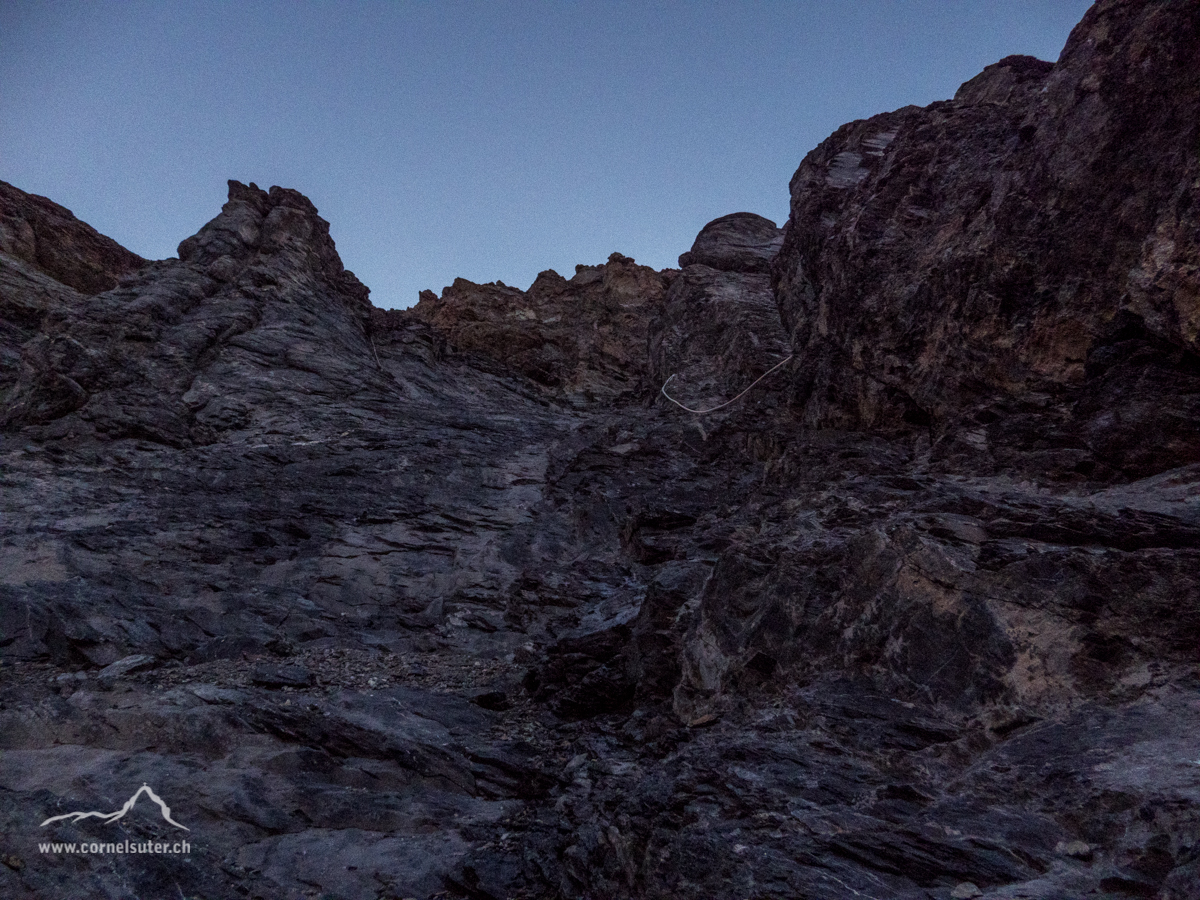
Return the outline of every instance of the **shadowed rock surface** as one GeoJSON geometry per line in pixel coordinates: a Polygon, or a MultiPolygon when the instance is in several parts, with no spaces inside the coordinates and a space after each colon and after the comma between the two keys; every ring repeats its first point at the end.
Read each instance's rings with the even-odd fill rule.
{"type": "Polygon", "coordinates": [[[69,287],[86,294],[92,294],[114,288],[121,277],[145,265],[147,261],[77,219],[70,211],[46,198],[26,193],[0,180],[0,251],[69,287]]]}
{"type": "Polygon", "coordinates": [[[679,269],[657,273],[618,254],[567,279],[547,271],[526,291],[460,281],[408,311],[379,311],[340,261],[317,209],[296,191],[231,183],[226,207],[170,260],[148,263],[94,295],[0,246],[0,482],[0,894],[5,897],[670,898],[1192,898],[1200,896],[1200,464],[1196,449],[1196,70],[1200,14],[1193,3],[1097,3],[1054,64],[1010,56],[963,86],[955,100],[845,125],[800,164],[781,251],[773,223],[742,213],[706,225],[679,269]],[[39,853],[40,841],[180,840],[192,843],[187,856],[39,853]],[[144,782],[168,803],[181,833],[145,798],[118,822],[39,823],[73,811],[117,811],[144,782]],[[659,388],[696,409],[721,404],[794,355],[737,402],[700,417],[667,402],[659,388]]]}
{"type": "Polygon", "coordinates": [[[1075,30],[1056,65],[1010,56],[962,86],[955,100],[904,109],[845,125],[807,156],[792,180],[792,216],[775,272],[780,309],[799,356],[794,400],[809,425],[840,427],[886,427],[903,422],[930,426],[938,457],[969,457],[974,471],[1020,465],[1012,455],[1035,449],[1075,458],[1080,470],[1106,469],[1136,478],[1200,460],[1200,250],[1200,214],[1195,203],[1200,160],[1192,150],[1200,139],[1200,11],[1191,3],[1097,3],[1075,30]]]}

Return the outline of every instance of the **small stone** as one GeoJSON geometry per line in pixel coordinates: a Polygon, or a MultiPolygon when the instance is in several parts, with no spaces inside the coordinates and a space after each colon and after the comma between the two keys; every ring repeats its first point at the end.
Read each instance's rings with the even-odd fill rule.
{"type": "Polygon", "coordinates": [[[588,758],[587,754],[581,753],[576,755],[565,765],[565,770],[570,773],[586,763],[588,758]]]}
{"type": "Polygon", "coordinates": [[[312,672],[303,666],[295,665],[276,665],[268,663],[260,663],[254,667],[251,673],[251,681],[255,684],[268,687],[306,687],[312,684],[314,677],[312,672]]]}
{"type": "Polygon", "coordinates": [[[1062,841],[1058,842],[1055,848],[1056,853],[1078,859],[1088,860],[1093,856],[1094,848],[1086,842],[1076,840],[1071,842],[1062,841]]]}
{"type": "Polygon", "coordinates": [[[154,664],[154,657],[144,654],[134,654],[125,657],[107,666],[98,673],[97,677],[100,681],[111,683],[135,671],[146,668],[154,664]]]}
{"type": "Polygon", "coordinates": [[[951,897],[955,900],[967,900],[982,896],[982,890],[972,882],[964,882],[957,885],[951,893],[951,897]]]}
{"type": "Polygon", "coordinates": [[[202,683],[187,686],[187,690],[195,696],[206,703],[213,704],[233,704],[242,702],[246,699],[246,695],[240,691],[222,688],[215,685],[202,683]]]}

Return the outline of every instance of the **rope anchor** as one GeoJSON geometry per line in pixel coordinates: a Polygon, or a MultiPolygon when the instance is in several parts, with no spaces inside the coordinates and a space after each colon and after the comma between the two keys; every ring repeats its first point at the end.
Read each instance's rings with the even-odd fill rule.
{"type": "Polygon", "coordinates": [[[733,403],[742,397],[768,376],[794,358],[794,354],[782,360],[766,372],[741,392],[730,400],[708,409],[701,410],[688,407],[671,397],[666,391],[667,386],[677,374],[672,374],[663,385],[661,389],[662,395],[668,400],[686,411],[697,414],[707,414],[718,410],[733,403]]]}

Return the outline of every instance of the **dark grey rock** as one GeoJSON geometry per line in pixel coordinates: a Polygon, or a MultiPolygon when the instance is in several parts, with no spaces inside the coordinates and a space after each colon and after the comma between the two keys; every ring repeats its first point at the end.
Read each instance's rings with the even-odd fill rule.
{"type": "Polygon", "coordinates": [[[79,220],[68,210],[47,198],[28,194],[0,180],[0,253],[26,264],[63,285],[85,294],[94,294],[116,287],[120,279],[145,265],[147,261],[79,220]]]}
{"type": "Polygon", "coordinates": [[[783,243],[783,232],[773,221],[752,213],[743,212],[723,216],[708,223],[699,233],[691,249],[678,258],[681,269],[694,265],[702,265],[723,271],[739,273],[769,273],[774,259],[783,243]]]}
{"type": "Polygon", "coordinates": [[[267,663],[261,663],[253,667],[250,674],[251,680],[254,684],[270,687],[308,687],[314,682],[314,676],[312,672],[303,666],[291,665],[279,665],[267,663]]]}
{"type": "Polygon", "coordinates": [[[85,295],[23,257],[0,251],[0,891],[2,896],[515,897],[946,897],[972,883],[986,896],[1195,895],[1200,777],[1194,736],[1200,731],[1200,462],[1193,460],[1194,214],[1179,186],[1194,175],[1195,4],[1099,2],[1089,12],[1057,65],[1008,58],[964,86],[956,100],[845,126],[804,162],[793,185],[793,216],[771,277],[757,267],[774,254],[771,230],[745,215],[713,223],[693,250],[716,255],[660,274],[619,255],[566,279],[545,272],[529,291],[460,282],[410,312],[376,310],[340,261],[317,210],[295,191],[231,184],[226,208],[170,260],[144,265],[111,289],[85,295]],[[198,849],[186,858],[39,854],[38,841],[167,836],[176,830],[145,802],[117,822],[38,823],[73,810],[117,811],[144,782],[161,795],[198,849]],[[659,393],[669,376],[674,397],[698,409],[746,394],[709,416],[682,411],[659,393]]]}
{"type": "Polygon", "coordinates": [[[145,669],[154,665],[155,661],[154,657],[144,654],[132,654],[106,666],[97,673],[96,677],[102,683],[112,683],[120,680],[126,675],[145,669]]]}

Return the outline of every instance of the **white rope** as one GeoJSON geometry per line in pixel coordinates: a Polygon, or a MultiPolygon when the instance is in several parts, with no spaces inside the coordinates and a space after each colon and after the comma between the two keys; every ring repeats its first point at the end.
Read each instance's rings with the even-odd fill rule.
{"type": "Polygon", "coordinates": [[[666,387],[676,375],[671,375],[661,388],[661,392],[665,398],[686,411],[697,414],[705,414],[713,412],[731,404],[738,400],[752,389],[760,382],[775,371],[794,358],[794,353],[778,363],[757,379],[740,393],[731,399],[717,406],[702,410],[687,407],[667,394],[666,387]]]}

